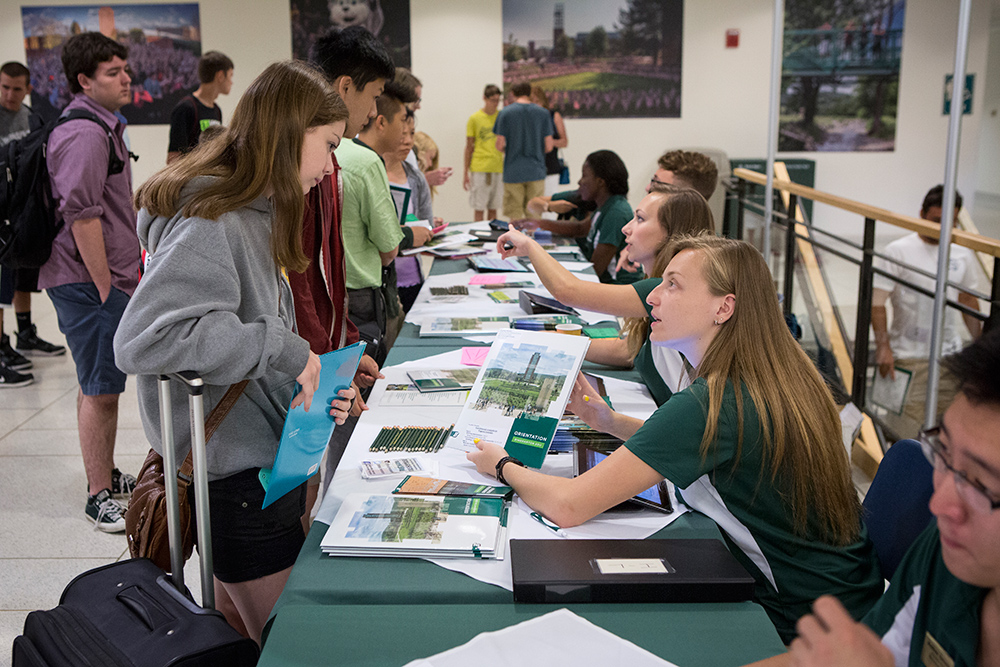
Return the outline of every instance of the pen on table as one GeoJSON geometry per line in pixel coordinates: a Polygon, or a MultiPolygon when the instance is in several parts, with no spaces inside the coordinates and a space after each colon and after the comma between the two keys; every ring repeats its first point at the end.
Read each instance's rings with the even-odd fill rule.
{"type": "Polygon", "coordinates": [[[549,521],[537,512],[531,512],[530,515],[533,519],[554,532],[561,537],[565,538],[569,537],[567,533],[557,525],[549,521]]]}

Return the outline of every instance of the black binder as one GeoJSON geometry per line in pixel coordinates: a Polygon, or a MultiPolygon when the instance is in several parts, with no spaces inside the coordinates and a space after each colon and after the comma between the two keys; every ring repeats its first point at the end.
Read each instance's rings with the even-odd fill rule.
{"type": "Polygon", "coordinates": [[[512,539],[510,544],[514,602],[535,603],[624,602],[733,602],[749,600],[753,595],[754,580],[730,553],[722,541],[711,539],[582,540],[566,539],[529,540],[512,539]],[[624,573],[607,561],[626,560],[631,565],[649,565],[653,567],[637,567],[638,573],[624,573]]]}

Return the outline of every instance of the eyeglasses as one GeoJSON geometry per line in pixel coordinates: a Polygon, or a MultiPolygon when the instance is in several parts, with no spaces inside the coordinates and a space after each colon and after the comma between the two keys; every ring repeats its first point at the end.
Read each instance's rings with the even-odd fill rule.
{"type": "Polygon", "coordinates": [[[653,177],[650,181],[650,185],[672,185],[672,183],[668,183],[657,179],[657,178],[653,177]]]}
{"type": "Polygon", "coordinates": [[[924,455],[934,468],[935,473],[948,471],[953,474],[957,493],[973,510],[979,513],[988,513],[1000,508],[1000,500],[994,500],[991,493],[978,480],[970,478],[967,472],[956,470],[951,464],[947,446],[942,443],[940,439],[941,426],[921,431],[918,436],[924,455]]]}

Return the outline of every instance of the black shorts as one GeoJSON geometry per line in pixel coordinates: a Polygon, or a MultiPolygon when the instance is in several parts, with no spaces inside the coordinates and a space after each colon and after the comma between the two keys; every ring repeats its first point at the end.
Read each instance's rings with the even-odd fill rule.
{"type": "Polygon", "coordinates": [[[39,274],[39,268],[25,269],[11,269],[6,266],[0,266],[0,304],[8,305],[12,304],[14,291],[34,293],[38,292],[37,285],[39,274]]]}
{"type": "Polygon", "coordinates": [[[280,498],[265,509],[261,508],[265,493],[258,479],[259,469],[254,468],[209,483],[213,562],[214,574],[223,583],[237,583],[256,579],[279,572],[293,565],[305,540],[301,517],[305,510],[306,488],[305,483],[280,498]]]}

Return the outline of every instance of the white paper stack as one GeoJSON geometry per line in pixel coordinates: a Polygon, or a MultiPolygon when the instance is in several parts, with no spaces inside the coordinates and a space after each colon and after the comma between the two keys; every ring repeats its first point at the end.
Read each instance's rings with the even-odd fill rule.
{"type": "Polygon", "coordinates": [[[472,497],[426,496],[356,493],[346,498],[321,543],[322,552],[334,556],[364,556],[503,559],[506,545],[507,515],[509,507],[502,499],[472,497]]]}

